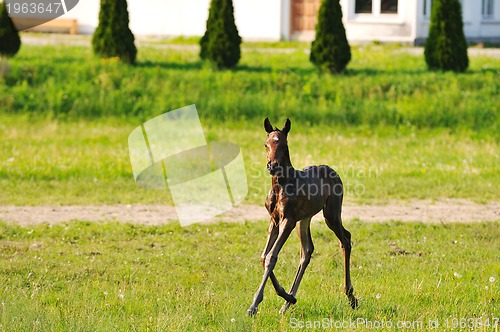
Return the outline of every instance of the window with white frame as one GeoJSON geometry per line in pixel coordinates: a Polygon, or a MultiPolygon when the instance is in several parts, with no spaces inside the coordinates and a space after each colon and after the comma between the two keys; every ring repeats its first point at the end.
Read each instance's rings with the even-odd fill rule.
{"type": "Polygon", "coordinates": [[[398,0],[354,0],[354,10],[355,14],[376,14],[374,15],[383,14],[398,14],[398,0]]]}
{"type": "Polygon", "coordinates": [[[373,1],[371,0],[356,0],[355,3],[355,13],[358,14],[363,13],[367,13],[371,14],[373,10],[373,1]]]}
{"type": "Polygon", "coordinates": [[[490,19],[494,18],[494,0],[482,0],[482,15],[483,19],[490,19]]]}
{"type": "Polygon", "coordinates": [[[398,0],[381,0],[380,8],[380,12],[383,14],[397,14],[398,12],[398,0]]]}

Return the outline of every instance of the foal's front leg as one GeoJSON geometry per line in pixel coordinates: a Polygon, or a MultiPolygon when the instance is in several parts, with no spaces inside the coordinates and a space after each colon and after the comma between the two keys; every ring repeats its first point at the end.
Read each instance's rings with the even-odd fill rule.
{"type": "MultiPolygon", "coordinates": [[[[268,238],[266,246],[261,256],[261,263],[265,269],[265,260],[271,249],[275,243],[277,239],[279,233],[279,229],[277,221],[272,217],[270,223],[268,231],[268,238]]],[[[296,298],[291,294],[287,293],[285,289],[281,286],[276,277],[274,273],[275,272],[271,272],[269,277],[276,291],[277,295],[283,298],[288,302],[294,304],[296,303],[296,298]]]]}
{"type": "Polygon", "coordinates": [[[299,226],[297,229],[297,233],[299,237],[301,246],[301,257],[299,266],[291,289],[290,294],[295,300],[295,302],[288,301],[284,304],[280,310],[280,314],[284,314],[291,304],[295,304],[296,302],[296,295],[300,284],[306,269],[311,259],[312,254],[314,250],[314,246],[312,240],[310,230],[310,226],[311,218],[299,221],[299,226]]]}
{"type": "MultiPolygon", "coordinates": [[[[276,264],[279,252],[288,238],[291,232],[295,226],[295,222],[290,222],[286,219],[281,222],[276,239],[274,243],[265,257],[264,264],[265,271],[262,280],[256,293],[255,292],[254,300],[252,304],[247,311],[248,315],[252,316],[257,313],[258,306],[262,301],[264,292],[265,284],[270,276],[271,277],[274,285],[282,289],[272,272],[276,264]]],[[[270,234],[270,240],[271,238],[271,233],[270,234]]],[[[285,292],[283,288],[283,292],[285,292]]]]}

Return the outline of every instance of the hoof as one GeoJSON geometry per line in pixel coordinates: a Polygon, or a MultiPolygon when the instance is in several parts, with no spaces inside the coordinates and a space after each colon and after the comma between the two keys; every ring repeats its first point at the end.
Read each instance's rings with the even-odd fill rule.
{"type": "Polygon", "coordinates": [[[356,309],[359,306],[358,301],[353,295],[352,298],[349,298],[349,302],[352,309],[356,309]]]}
{"type": "Polygon", "coordinates": [[[284,314],[289,308],[292,304],[296,304],[297,301],[295,297],[291,296],[293,300],[291,301],[287,301],[282,307],[279,312],[280,314],[284,314]]]}
{"type": "Polygon", "coordinates": [[[286,302],[282,307],[279,312],[279,313],[283,315],[287,311],[290,306],[290,302],[286,302]]]}
{"type": "Polygon", "coordinates": [[[250,317],[252,317],[256,315],[258,311],[257,308],[258,307],[250,307],[247,311],[247,315],[250,317]]]}
{"type": "Polygon", "coordinates": [[[347,289],[346,294],[349,300],[349,303],[352,309],[356,309],[358,306],[358,301],[353,294],[354,292],[354,290],[352,286],[351,286],[347,289]]]}

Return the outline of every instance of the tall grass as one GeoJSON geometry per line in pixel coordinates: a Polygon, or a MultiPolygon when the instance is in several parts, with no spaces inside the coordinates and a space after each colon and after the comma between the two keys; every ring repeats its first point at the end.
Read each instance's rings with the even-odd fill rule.
{"type": "Polygon", "coordinates": [[[189,104],[196,104],[203,119],[214,122],[229,121],[260,120],[264,117],[279,118],[286,116],[306,124],[316,124],[360,126],[391,125],[402,127],[467,129],[479,133],[498,135],[498,126],[500,83],[499,79],[500,59],[485,57],[472,57],[470,70],[464,74],[428,72],[422,56],[409,55],[396,46],[368,46],[355,48],[348,73],[340,76],[318,75],[301,48],[291,52],[262,52],[255,48],[249,48],[243,54],[240,65],[233,71],[215,72],[200,62],[196,51],[145,47],[140,49],[137,66],[133,67],[121,64],[113,59],[105,61],[94,58],[89,48],[74,46],[42,46],[24,45],[19,54],[10,61],[11,72],[0,81],[0,108],[2,112],[40,114],[58,118],[89,118],[112,116],[144,119],[189,104]]]}

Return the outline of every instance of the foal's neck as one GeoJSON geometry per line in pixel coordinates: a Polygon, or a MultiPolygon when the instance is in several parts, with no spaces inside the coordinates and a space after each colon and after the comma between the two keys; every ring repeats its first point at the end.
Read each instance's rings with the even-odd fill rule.
{"type": "Polygon", "coordinates": [[[280,163],[281,168],[282,168],[279,174],[274,176],[273,178],[275,178],[277,183],[281,185],[285,183],[286,183],[287,179],[294,176],[295,170],[291,162],[290,157],[288,146],[285,151],[285,153],[283,157],[282,163],[280,163]]]}

